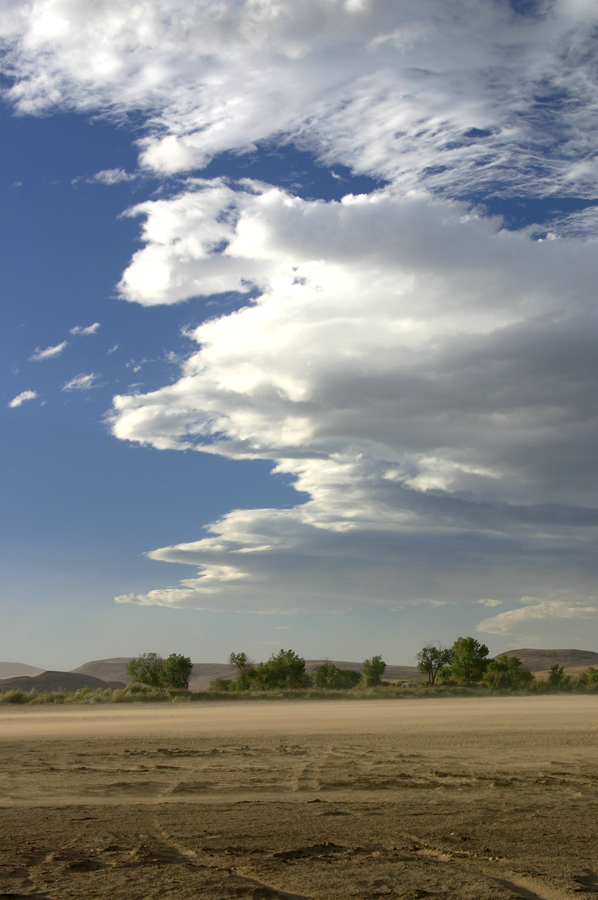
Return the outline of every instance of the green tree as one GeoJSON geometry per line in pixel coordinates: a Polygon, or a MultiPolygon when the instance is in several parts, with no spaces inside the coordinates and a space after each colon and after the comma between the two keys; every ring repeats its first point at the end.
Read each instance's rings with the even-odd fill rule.
{"type": "Polygon", "coordinates": [[[209,692],[219,692],[230,691],[236,688],[236,685],[234,681],[229,679],[218,678],[211,681],[209,687],[209,692]]]}
{"type": "Polygon", "coordinates": [[[247,690],[250,685],[250,680],[249,676],[254,666],[253,661],[248,658],[247,654],[243,653],[233,653],[230,654],[229,660],[230,664],[235,666],[238,670],[237,683],[239,690],[247,690]]]}
{"type": "Polygon", "coordinates": [[[159,654],[152,652],[144,654],[133,660],[127,666],[127,671],[134,681],[149,685],[153,687],[162,687],[163,683],[163,659],[159,654]]]}
{"type": "Polygon", "coordinates": [[[484,682],[492,693],[496,690],[520,690],[529,687],[534,680],[534,676],[528,668],[524,667],[518,658],[502,655],[489,661],[483,677],[484,682]]]}
{"type": "Polygon", "coordinates": [[[598,688],[598,669],[589,666],[584,672],[580,673],[577,679],[577,686],[583,688],[587,688],[591,690],[598,688]]]}
{"type": "Polygon", "coordinates": [[[549,669],[548,684],[551,689],[558,690],[566,690],[572,688],[572,677],[564,675],[564,668],[556,663],[549,669]]]}
{"type": "Polygon", "coordinates": [[[360,672],[349,669],[341,669],[331,662],[328,661],[315,667],[313,678],[315,686],[322,689],[345,690],[355,687],[361,682],[362,676],[360,672]]]}
{"type": "Polygon", "coordinates": [[[449,666],[452,661],[452,650],[441,645],[437,647],[431,644],[427,644],[417,654],[418,663],[417,667],[420,671],[428,676],[428,681],[430,685],[434,685],[439,673],[445,666],[449,666]]]}
{"type": "Polygon", "coordinates": [[[190,658],[177,654],[171,654],[162,664],[162,683],[166,686],[176,689],[188,689],[189,679],[192,673],[193,665],[190,658]]]}
{"type": "Polygon", "coordinates": [[[380,684],[383,675],[386,669],[386,664],[382,659],[381,655],[377,655],[370,659],[366,659],[363,664],[363,669],[365,676],[367,686],[375,686],[380,684]]]}
{"type": "Polygon", "coordinates": [[[482,679],[488,663],[487,656],[489,651],[487,646],[470,637],[459,637],[453,645],[452,650],[451,672],[457,682],[468,684],[478,682],[482,679]]]}
{"type": "Polygon", "coordinates": [[[248,673],[251,680],[262,690],[281,689],[296,689],[311,686],[311,677],[305,670],[305,660],[297,655],[294,651],[281,649],[278,654],[273,654],[267,662],[258,664],[248,673]]]}

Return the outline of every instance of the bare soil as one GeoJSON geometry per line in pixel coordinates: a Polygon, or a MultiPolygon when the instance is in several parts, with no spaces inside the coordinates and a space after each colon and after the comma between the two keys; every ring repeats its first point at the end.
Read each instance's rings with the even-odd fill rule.
{"type": "Polygon", "coordinates": [[[510,698],[459,698],[358,702],[281,702],[211,705],[189,704],[64,707],[0,707],[0,898],[107,898],[114,900],[250,898],[446,898],[472,900],[588,898],[598,893],[598,696],[534,696],[510,698]]]}

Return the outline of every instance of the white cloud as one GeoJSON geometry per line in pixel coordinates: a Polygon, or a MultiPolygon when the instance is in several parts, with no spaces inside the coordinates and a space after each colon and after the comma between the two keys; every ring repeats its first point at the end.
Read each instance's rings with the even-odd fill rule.
{"type": "Polygon", "coordinates": [[[528,628],[540,623],[563,622],[563,620],[585,621],[598,619],[598,599],[594,596],[587,596],[582,598],[576,597],[524,597],[520,600],[524,605],[518,608],[504,612],[481,622],[477,627],[477,631],[488,634],[499,635],[509,635],[525,633],[528,628]]]}
{"type": "Polygon", "coordinates": [[[598,518],[595,478],[596,214],[588,211],[551,223],[551,240],[501,230],[500,223],[451,198],[469,196],[595,197],[598,186],[595,141],[598,114],[594,6],[569,0],[540,1],[526,16],[495,0],[393,0],[280,2],[276,0],[172,0],[167,12],[154,0],[139,0],[124,7],[115,0],[38,0],[10,6],[0,14],[7,70],[15,82],[5,95],[21,114],[70,109],[118,117],[140,110],[147,123],[139,144],[141,165],[165,176],[201,167],[220,151],[247,151],[263,142],[294,142],[330,166],[339,164],[388,180],[387,189],[338,203],[306,202],[258,183],[188,180],[178,196],[136,205],[144,242],[119,281],[122,298],[150,307],[235,291],[248,297],[247,307],[204,323],[191,333],[199,349],[183,362],[178,382],[150,393],[115,397],[111,423],[116,437],[165,449],[197,449],[234,458],[269,459],[310,498],[290,510],[235,510],[213,525],[202,540],[155,550],[151,558],[199,566],[199,574],[169,589],[118,598],[124,602],[258,610],[340,609],[367,603],[394,608],[400,602],[508,602],[515,596],[546,596],[573,583],[580,597],[589,595],[597,574],[593,540],[598,518]]]}
{"type": "Polygon", "coordinates": [[[576,578],[586,583],[596,576],[590,535],[598,523],[594,468],[594,371],[596,323],[586,304],[598,276],[595,246],[572,239],[538,243],[526,234],[501,231],[499,221],[480,218],[465,205],[387,190],[334,203],[303,201],[279,189],[248,182],[236,190],[224,182],[194,180],[176,198],[146,202],[132,212],[144,216],[145,247],[136,253],[120,284],[123,297],[148,305],[178,302],[192,296],[260,287],[261,295],[239,311],[204,323],[191,332],[200,349],[183,362],[180,381],[151,393],[116,396],[111,420],[114,436],[164,449],[198,449],[237,458],[271,459],[311,499],[291,510],[236,511],[220,520],[203,540],[153,551],[152,559],[202,566],[200,575],[172,588],[133,598],[134,602],[249,609],[333,609],[370,603],[392,607],[398,602],[477,600],[491,588],[496,604],[511,598],[515,581],[521,593],[576,578]]]}
{"type": "Polygon", "coordinates": [[[6,69],[16,81],[5,94],[21,113],[37,114],[50,109],[100,110],[117,115],[140,109],[149,119],[141,155],[142,164],[165,174],[201,167],[217,152],[246,148],[273,137],[294,139],[327,160],[386,177],[407,188],[422,185],[454,195],[482,188],[553,195],[573,189],[585,196],[596,196],[598,173],[594,151],[597,119],[594,30],[598,17],[594,7],[561,0],[538,3],[534,14],[516,15],[510,3],[476,0],[447,4],[441,0],[379,0],[349,4],[341,0],[309,0],[302,2],[171,0],[167,15],[156,0],[140,0],[125,7],[113,0],[97,4],[87,0],[31,0],[5,9],[0,19],[0,34],[7,48],[6,69]]]}
{"type": "Polygon", "coordinates": [[[27,390],[22,392],[11,400],[8,405],[11,408],[15,408],[21,406],[24,402],[38,398],[39,394],[35,391],[27,390]]]}
{"type": "Polygon", "coordinates": [[[138,175],[131,173],[127,173],[123,168],[115,168],[100,171],[86,180],[90,183],[102,183],[110,186],[119,183],[135,180],[138,175]]]}
{"type": "Polygon", "coordinates": [[[34,353],[29,359],[31,361],[42,361],[60,355],[67,346],[67,341],[63,341],[62,343],[53,346],[49,346],[43,350],[37,347],[34,353]]]}
{"type": "Polygon", "coordinates": [[[96,322],[90,326],[86,327],[76,326],[70,329],[70,333],[73,335],[84,335],[82,336],[91,335],[97,333],[100,327],[100,323],[96,322]]]}
{"type": "Polygon", "coordinates": [[[97,386],[96,382],[99,377],[97,374],[93,373],[85,374],[86,373],[81,373],[63,384],[62,390],[67,392],[74,391],[83,391],[88,390],[97,386]]]}

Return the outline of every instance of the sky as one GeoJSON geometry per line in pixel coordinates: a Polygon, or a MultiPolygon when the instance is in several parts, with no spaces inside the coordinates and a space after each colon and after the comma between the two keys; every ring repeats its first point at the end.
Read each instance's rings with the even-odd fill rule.
{"type": "Polygon", "coordinates": [[[591,0],[260,0],[103,0],[6,0],[0,10],[1,398],[2,561],[0,658],[65,670],[95,659],[151,652],[188,654],[197,662],[225,662],[232,650],[260,659],[288,646],[307,658],[359,660],[380,652],[388,663],[412,664],[422,644],[473,635],[496,653],[515,647],[598,647],[596,432],[597,428],[598,10],[591,0]]]}

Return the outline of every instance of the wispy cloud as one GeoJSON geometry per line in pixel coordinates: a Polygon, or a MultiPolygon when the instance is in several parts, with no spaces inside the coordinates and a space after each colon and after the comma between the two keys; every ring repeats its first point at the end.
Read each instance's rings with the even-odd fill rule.
{"type": "Polygon", "coordinates": [[[598,600],[597,596],[575,597],[568,597],[523,597],[520,602],[521,606],[480,622],[477,628],[478,632],[497,635],[523,634],[538,623],[563,622],[563,620],[598,620],[598,600]]]}
{"type": "Polygon", "coordinates": [[[50,346],[42,350],[40,348],[36,348],[35,352],[29,358],[30,361],[41,361],[55,357],[61,354],[67,346],[67,341],[64,341],[57,345],[50,346]]]}
{"type": "Polygon", "coordinates": [[[38,398],[39,394],[35,391],[27,390],[22,392],[10,401],[8,405],[11,408],[15,408],[21,406],[24,402],[38,398]]]}
{"type": "Polygon", "coordinates": [[[112,185],[135,180],[138,176],[136,174],[128,173],[122,168],[115,168],[100,171],[94,175],[86,179],[88,183],[101,183],[107,185],[112,185]]]}
{"type": "Polygon", "coordinates": [[[73,391],[85,391],[98,386],[96,383],[99,375],[92,373],[86,374],[82,373],[67,381],[61,389],[68,392],[73,391]]]}
{"type": "Polygon", "coordinates": [[[70,329],[71,335],[83,335],[83,336],[95,334],[99,330],[100,326],[100,322],[96,322],[91,325],[86,327],[76,326],[70,329]]]}
{"type": "MultiPolygon", "coordinates": [[[[565,195],[573,189],[596,197],[598,174],[593,145],[597,125],[594,30],[598,19],[591,3],[540,0],[525,14],[517,14],[515,4],[490,0],[462,0],[456,8],[442,0],[349,4],[341,0],[290,2],[279,5],[275,16],[270,3],[222,2],[216,15],[211,4],[171,0],[169,17],[160,14],[159,3],[149,1],[142,24],[135,5],[114,16],[112,4],[82,0],[76,17],[68,0],[21,2],[18,14],[6,14],[0,26],[7,51],[7,67],[15,83],[4,95],[24,114],[55,108],[146,112],[147,130],[141,141],[141,165],[166,175],[200,168],[221,151],[244,149],[279,135],[296,141],[331,165],[340,163],[387,178],[409,190],[421,186],[455,196],[484,187],[490,191],[565,195]]],[[[93,179],[110,185],[135,177],[118,168],[97,173],[93,179]]]]}

